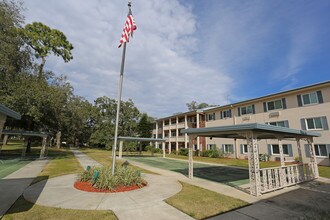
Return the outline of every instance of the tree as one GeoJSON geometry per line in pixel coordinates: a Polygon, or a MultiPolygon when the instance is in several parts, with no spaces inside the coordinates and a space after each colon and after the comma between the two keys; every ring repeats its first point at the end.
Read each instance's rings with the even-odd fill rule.
{"type": "Polygon", "coordinates": [[[25,47],[23,41],[18,34],[17,30],[20,28],[23,22],[23,17],[20,13],[22,9],[20,5],[16,3],[12,2],[5,1],[1,1],[0,4],[0,77],[1,81],[0,86],[0,94],[5,96],[11,94],[13,90],[12,84],[20,74],[24,73],[29,70],[32,66],[31,58],[31,54],[27,47],[25,47]]]}
{"type": "Polygon", "coordinates": [[[153,123],[150,119],[146,113],[143,113],[141,118],[139,122],[137,127],[139,136],[141,137],[150,138],[152,135],[153,123]]]}
{"type": "Polygon", "coordinates": [[[199,103],[199,104],[195,101],[193,101],[189,103],[186,103],[186,105],[189,111],[193,111],[198,109],[202,109],[208,107],[215,107],[218,105],[212,105],[205,103],[199,103]]]}
{"type": "Polygon", "coordinates": [[[39,67],[39,79],[43,78],[43,70],[46,60],[46,58],[52,51],[55,56],[61,56],[65,62],[69,62],[73,57],[71,51],[73,48],[72,44],[68,41],[65,35],[60,31],[56,29],[52,29],[40,22],[34,22],[31,24],[27,24],[24,29],[21,29],[21,34],[27,45],[28,45],[34,50],[34,54],[37,59],[41,58],[41,63],[39,67]]]}

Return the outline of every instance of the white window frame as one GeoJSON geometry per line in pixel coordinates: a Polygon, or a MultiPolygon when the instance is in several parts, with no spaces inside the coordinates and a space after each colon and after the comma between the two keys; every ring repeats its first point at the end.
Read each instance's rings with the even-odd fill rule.
{"type": "Polygon", "coordinates": [[[248,154],[248,145],[247,144],[243,144],[243,149],[242,153],[244,154],[248,154]],[[246,146],[246,150],[245,152],[245,148],[246,146]]]}
{"type": "MultiPolygon", "coordinates": [[[[288,146],[290,145],[286,144],[282,144],[283,151],[283,155],[288,156],[289,156],[289,151],[288,146]],[[287,153],[288,151],[287,155],[285,152],[284,154],[284,147],[288,148],[287,149],[287,153]]],[[[272,155],[280,155],[280,153],[276,154],[278,153],[275,154],[273,151],[273,145],[275,145],[279,147],[279,144],[273,144],[269,145],[271,146],[271,151],[272,155]]]]}
{"type": "Polygon", "coordinates": [[[253,114],[253,109],[252,105],[248,105],[250,106],[244,106],[240,108],[240,115],[246,115],[253,114]],[[243,114],[243,108],[245,108],[247,113],[243,114]],[[248,113],[248,109],[250,109],[251,112],[248,113]]]}
{"type": "Polygon", "coordinates": [[[225,112],[227,116],[227,113],[229,116],[230,109],[226,110],[225,110],[221,112],[222,116],[223,119],[230,118],[232,117],[226,116],[225,118],[225,112]]]}
{"type": "Polygon", "coordinates": [[[319,104],[319,100],[317,94],[317,92],[313,92],[309,93],[303,94],[301,96],[302,105],[305,106],[314,105],[319,104]],[[311,94],[315,94],[317,102],[315,103],[311,103],[311,94]],[[309,102],[309,104],[305,104],[304,101],[304,96],[305,96],[308,95],[309,99],[310,104],[309,102]]]}
{"type": "Polygon", "coordinates": [[[283,109],[283,103],[282,99],[277,99],[275,100],[266,102],[267,111],[273,111],[281,109],[283,109]],[[268,103],[270,103],[273,102],[274,104],[274,109],[269,109],[268,107],[268,103]],[[276,108],[275,102],[276,102],[279,101],[281,102],[281,108],[276,108]]]}
{"type": "Polygon", "coordinates": [[[223,147],[224,151],[223,153],[230,154],[234,153],[229,151],[227,151],[229,150],[225,148],[231,146],[233,150],[233,144],[225,144],[223,145],[224,149],[223,147]]]}
{"type": "Polygon", "coordinates": [[[271,125],[271,123],[276,123],[275,127],[276,126],[281,127],[286,127],[284,126],[279,126],[278,123],[284,123],[285,126],[285,120],[281,121],[268,122],[269,125],[271,125]]]}
{"type": "Polygon", "coordinates": [[[305,120],[306,130],[324,130],[322,121],[322,117],[314,117],[312,118],[306,118],[305,120]],[[307,120],[309,119],[313,119],[313,122],[314,128],[309,128],[308,125],[307,120]],[[315,123],[315,119],[320,119],[321,124],[321,128],[316,128],[315,123]]]}
{"type": "Polygon", "coordinates": [[[327,145],[325,144],[314,144],[315,152],[315,156],[319,158],[327,158],[329,153],[330,153],[330,152],[327,152],[327,145]],[[320,154],[321,150],[320,152],[320,145],[325,147],[326,153],[326,154],[324,157],[323,155],[317,155],[316,152],[317,152],[316,149],[318,150],[319,154],[320,154]]]}
{"type": "Polygon", "coordinates": [[[207,116],[208,121],[212,121],[217,119],[216,118],[215,112],[211,113],[208,113],[207,116]],[[210,116],[211,116],[211,117],[210,118],[210,116]]]}

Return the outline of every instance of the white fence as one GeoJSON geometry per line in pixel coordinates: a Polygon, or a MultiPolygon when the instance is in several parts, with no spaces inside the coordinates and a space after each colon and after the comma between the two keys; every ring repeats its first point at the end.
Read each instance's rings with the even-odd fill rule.
{"type": "Polygon", "coordinates": [[[315,179],[314,167],[312,163],[306,164],[300,164],[288,165],[284,167],[278,167],[266,168],[260,169],[261,192],[261,193],[265,193],[271,191],[279,189],[299,183],[310,180],[315,179]]]}

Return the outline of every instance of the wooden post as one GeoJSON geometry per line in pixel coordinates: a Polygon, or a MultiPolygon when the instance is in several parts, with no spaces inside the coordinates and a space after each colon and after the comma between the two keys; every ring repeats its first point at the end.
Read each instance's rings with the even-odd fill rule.
{"type": "Polygon", "coordinates": [[[163,158],[165,158],[165,142],[162,142],[162,148],[163,154],[163,158]]]}

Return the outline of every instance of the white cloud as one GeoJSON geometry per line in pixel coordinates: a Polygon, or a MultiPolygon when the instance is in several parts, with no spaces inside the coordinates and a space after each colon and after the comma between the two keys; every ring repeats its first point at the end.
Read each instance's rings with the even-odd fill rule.
{"type": "MultiPolygon", "coordinates": [[[[124,78],[123,99],[132,98],[135,103],[141,110],[155,116],[165,116],[174,112],[185,111],[185,103],[194,100],[201,102],[219,103],[226,99],[220,95],[225,94],[230,90],[231,78],[224,73],[199,64],[192,59],[198,41],[194,35],[196,31],[196,20],[190,8],[182,5],[176,0],[161,1],[149,0],[141,2],[134,0],[132,10],[138,27],[131,42],[127,45],[127,53],[124,78]]],[[[128,8],[122,1],[81,1],[77,0],[59,1],[51,0],[47,1],[37,0],[24,2],[28,10],[25,14],[27,22],[40,21],[51,27],[56,28],[64,32],[75,48],[73,52],[74,60],[66,64],[59,58],[52,57],[48,59],[46,67],[59,74],[66,74],[73,85],[77,93],[91,100],[104,95],[117,99],[118,82],[122,49],[117,49],[117,47],[128,8]]]]}

